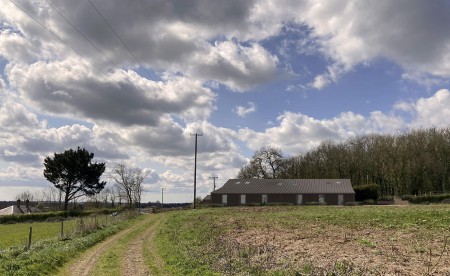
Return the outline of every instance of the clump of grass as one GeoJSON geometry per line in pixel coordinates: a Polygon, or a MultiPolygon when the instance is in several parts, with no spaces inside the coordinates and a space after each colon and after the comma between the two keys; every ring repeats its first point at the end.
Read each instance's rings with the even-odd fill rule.
{"type": "Polygon", "coordinates": [[[368,239],[363,238],[359,240],[359,243],[364,246],[367,247],[371,248],[375,248],[376,247],[375,243],[371,241],[368,239]]]}

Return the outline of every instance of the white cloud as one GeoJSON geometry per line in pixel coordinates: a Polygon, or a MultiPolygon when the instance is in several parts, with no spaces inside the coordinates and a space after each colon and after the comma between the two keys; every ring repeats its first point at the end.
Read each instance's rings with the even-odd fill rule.
{"type": "Polygon", "coordinates": [[[447,89],[441,89],[435,93],[432,97],[428,98],[422,98],[418,99],[414,105],[414,109],[416,114],[414,119],[413,124],[414,125],[422,127],[446,127],[450,125],[450,91],[447,89]]]}
{"type": "Polygon", "coordinates": [[[297,19],[303,22],[312,28],[312,34],[321,46],[322,52],[332,60],[334,66],[344,71],[348,71],[358,64],[367,64],[379,58],[388,59],[400,65],[408,72],[428,73],[432,76],[448,78],[450,74],[450,36],[446,28],[450,23],[450,6],[444,2],[436,2],[431,5],[422,1],[360,1],[354,0],[343,3],[339,1],[329,1],[325,2],[309,1],[307,7],[299,12],[297,19]]]}
{"type": "Polygon", "coordinates": [[[124,125],[156,125],[163,114],[174,113],[188,120],[195,120],[208,118],[213,108],[213,103],[215,96],[210,89],[201,86],[201,82],[182,77],[175,77],[165,83],[150,81],[141,77],[132,71],[115,72],[111,80],[89,67],[78,64],[76,59],[68,59],[64,61],[51,63],[37,62],[30,66],[11,64],[6,68],[12,84],[22,91],[22,98],[28,103],[49,114],[59,114],[68,116],[75,115],[87,120],[94,120],[109,121],[124,125]],[[51,72],[58,72],[57,76],[51,72]]]}
{"type": "Polygon", "coordinates": [[[234,110],[234,111],[238,116],[243,118],[247,116],[247,115],[256,111],[256,107],[255,103],[251,102],[248,102],[248,106],[247,107],[243,106],[236,106],[234,110]]]}
{"type": "Polygon", "coordinates": [[[399,117],[392,115],[386,115],[379,111],[373,111],[367,119],[362,115],[351,112],[345,112],[334,118],[319,120],[301,113],[286,112],[278,117],[279,125],[267,129],[263,132],[258,132],[247,128],[238,130],[238,137],[248,145],[252,150],[256,150],[263,146],[272,145],[280,148],[284,151],[290,153],[295,154],[308,151],[316,147],[324,140],[342,141],[348,138],[358,135],[373,133],[393,133],[395,130],[405,126],[405,122],[399,117]]]}

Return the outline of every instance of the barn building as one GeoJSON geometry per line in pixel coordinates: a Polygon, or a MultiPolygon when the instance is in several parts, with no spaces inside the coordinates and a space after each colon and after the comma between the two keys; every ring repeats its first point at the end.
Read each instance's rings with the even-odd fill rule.
{"type": "Polygon", "coordinates": [[[352,187],[350,179],[230,179],[220,188],[211,193],[212,204],[231,206],[259,204],[268,204],[273,203],[301,205],[313,202],[331,205],[344,205],[345,203],[355,201],[355,193],[352,187]]]}

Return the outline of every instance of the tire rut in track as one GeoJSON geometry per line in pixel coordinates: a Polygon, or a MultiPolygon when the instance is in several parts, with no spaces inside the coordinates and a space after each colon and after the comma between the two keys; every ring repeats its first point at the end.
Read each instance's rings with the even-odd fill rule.
{"type": "MultiPolygon", "coordinates": [[[[98,260],[102,255],[105,252],[112,246],[114,245],[114,242],[120,239],[132,231],[135,226],[132,226],[114,235],[87,251],[78,258],[77,262],[70,266],[69,267],[65,274],[69,275],[80,276],[86,276],[91,275],[92,270],[94,269],[96,265],[98,260]]],[[[143,224],[147,222],[147,219],[137,224],[139,225],[143,224]]]]}
{"type": "MultiPolygon", "coordinates": [[[[160,225],[161,221],[161,216],[156,216],[155,220],[151,226],[143,232],[130,243],[126,251],[122,261],[122,275],[138,275],[136,276],[152,275],[151,271],[145,261],[144,252],[144,247],[148,245],[151,254],[154,252],[153,239],[160,225]]],[[[162,262],[156,254],[152,254],[151,265],[153,269],[151,270],[163,271],[162,266],[163,268],[162,262]]]]}
{"type": "Polygon", "coordinates": [[[88,250],[87,253],[83,254],[74,265],[70,266],[67,272],[71,275],[75,275],[86,276],[90,275],[90,273],[95,266],[99,258],[113,243],[115,241],[126,235],[132,229],[127,229],[116,234],[101,243],[93,248],[92,250],[88,250]]]}

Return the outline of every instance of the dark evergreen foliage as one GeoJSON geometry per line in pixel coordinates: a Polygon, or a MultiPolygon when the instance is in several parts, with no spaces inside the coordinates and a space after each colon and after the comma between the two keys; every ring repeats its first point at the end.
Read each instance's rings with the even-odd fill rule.
{"type": "Polygon", "coordinates": [[[62,153],[55,153],[53,158],[46,157],[44,161],[44,175],[46,179],[52,183],[60,190],[64,193],[64,210],[67,210],[69,201],[84,195],[93,195],[99,193],[104,187],[106,182],[99,180],[105,169],[105,163],[91,163],[94,155],[85,149],[80,149],[78,146],[77,150],[70,149],[62,153]]]}
{"type": "Polygon", "coordinates": [[[353,187],[355,192],[355,200],[357,201],[372,200],[377,201],[378,199],[378,191],[380,188],[380,186],[376,184],[365,184],[363,185],[355,186],[353,187]]]}

